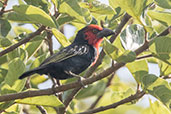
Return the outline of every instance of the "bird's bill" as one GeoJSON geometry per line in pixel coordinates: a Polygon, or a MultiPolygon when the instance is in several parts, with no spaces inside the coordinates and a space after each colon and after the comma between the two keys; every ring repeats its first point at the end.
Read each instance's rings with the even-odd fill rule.
{"type": "Polygon", "coordinates": [[[111,30],[106,28],[102,28],[104,29],[98,33],[97,36],[99,38],[101,38],[109,36],[115,33],[111,30]]]}

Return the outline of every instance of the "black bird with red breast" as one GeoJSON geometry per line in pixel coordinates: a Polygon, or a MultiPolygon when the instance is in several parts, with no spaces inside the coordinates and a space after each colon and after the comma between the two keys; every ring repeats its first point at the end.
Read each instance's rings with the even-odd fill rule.
{"type": "Polygon", "coordinates": [[[41,75],[44,74],[49,75],[54,78],[60,80],[61,80],[74,77],[74,76],[79,74],[82,72],[91,65],[94,65],[99,55],[99,48],[101,41],[102,43],[103,37],[109,36],[113,34],[113,31],[112,30],[100,27],[101,26],[91,24],[85,27],[78,32],[75,39],[72,44],[64,48],[60,51],[49,57],[38,67],[22,74],[19,78],[20,79],[22,79],[33,74],[37,73],[41,75]]]}

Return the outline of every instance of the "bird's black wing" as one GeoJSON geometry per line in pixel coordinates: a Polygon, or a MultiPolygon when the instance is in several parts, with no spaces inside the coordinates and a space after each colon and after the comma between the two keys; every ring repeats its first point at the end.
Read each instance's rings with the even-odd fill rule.
{"type": "Polygon", "coordinates": [[[62,50],[55,54],[47,58],[40,66],[40,67],[51,63],[61,62],[61,61],[65,60],[74,56],[80,55],[88,53],[89,49],[88,45],[80,45],[76,44],[78,45],[71,45],[67,47],[62,49],[62,50]]]}

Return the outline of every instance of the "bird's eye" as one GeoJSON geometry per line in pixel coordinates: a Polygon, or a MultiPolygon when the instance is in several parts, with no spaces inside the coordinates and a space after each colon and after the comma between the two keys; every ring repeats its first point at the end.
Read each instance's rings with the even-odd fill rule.
{"type": "Polygon", "coordinates": [[[97,34],[99,31],[100,30],[94,29],[91,31],[95,34],[97,34]]]}

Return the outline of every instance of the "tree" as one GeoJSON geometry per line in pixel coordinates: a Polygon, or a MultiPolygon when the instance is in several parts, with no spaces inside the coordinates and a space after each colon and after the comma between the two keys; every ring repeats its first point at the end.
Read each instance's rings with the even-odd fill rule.
{"type": "Polygon", "coordinates": [[[169,0],[114,0],[109,0],[109,5],[107,5],[95,0],[67,0],[53,0],[49,1],[43,0],[17,0],[18,4],[12,6],[12,9],[6,9],[12,1],[8,0],[2,0],[0,3],[0,80],[0,112],[4,114],[17,114],[23,111],[25,113],[35,113],[50,114],[54,113],[63,114],[66,112],[68,114],[73,114],[77,113],[82,114],[90,114],[94,113],[109,114],[117,113],[121,114],[132,110],[141,113],[149,113],[147,114],[160,113],[169,114],[171,110],[171,89],[170,85],[171,71],[171,37],[170,33],[171,29],[171,8],[169,0]],[[65,81],[57,81],[58,87],[40,90],[38,85],[50,79],[43,76],[35,75],[24,80],[19,80],[18,78],[26,69],[28,70],[37,67],[48,56],[53,54],[53,46],[55,42],[51,42],[54,36],[60,44],[60,49],[68,45],[72,42],[73,37],[67,39],[63,33],[63,28],[67,23],[77,28],[76,32],[83,27],[90,23],[93,24],[97,24],[107,28],[113,29],[115,33],[112,37],[104,39],[102,46],[103,48],[96,64],[85,71],[80,75],[87,78],[81,82],[88,86],[87,88],[83,88],[81,83],[72,78],[65,81]],[[130,82],[126,83],[122,82],[117,76],[115,72],[119,69],[125,66],[129,70],[136,82],[134,84],[130,82]],[[150,105],[146,109],[135,104],[147,94],[156,98],[155,102],[150,101],[150,105]],[[159,66],[160,72],[159,76],[149,73],[148,64],[152,63],[159,66]],[[33,29],[28,28],[28,22],[33,29]]]}

